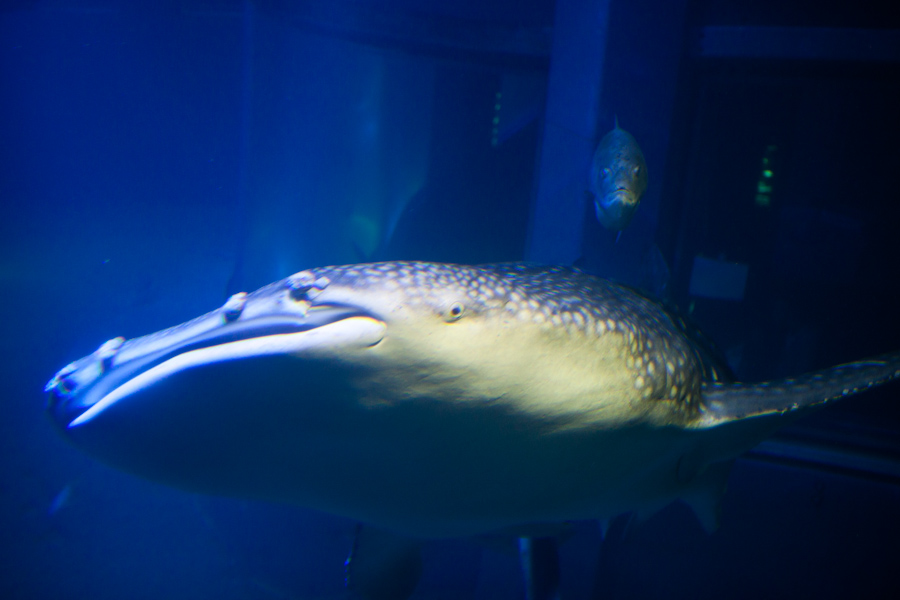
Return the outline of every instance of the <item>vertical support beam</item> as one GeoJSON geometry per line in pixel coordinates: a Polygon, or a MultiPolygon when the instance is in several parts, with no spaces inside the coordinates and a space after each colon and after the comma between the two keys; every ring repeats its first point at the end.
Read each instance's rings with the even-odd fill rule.
{"type": "MultiPolygon", "coordinates": [[[[677,227],[677,199],[672,191],[677,188],[684,167],[679,161],[684,151],[671,144],[683,60],[689,47],[686,24],[689,14],[689,0],[614,0],[609,14],[609,30],[600,115],[601,135],[613,127],[613,117],[617,114],[620,125],[636,137],[648,164],[649,184],[638,211],[629,229],[632,236],[644,236],[644,244],[652,244],[661,226],[671,228],[677,227]]],[[[667,244],[659,244],[665,253],[667,244]]]]}
{"type": "MultiPolygon", "coordinates": [[[[664,179],[679,176],[668,157],[679,73],[686,46],[685,29],[689,1],[673,0],[661,3],[657,0],[557,0],[545,122],[526,256],[529,261],[570,264],[588,250],[582,243],[585,209],[584,192],[587,188],[591,159],[596,142],[613,127],[613,116],[618,115],[621,126],[637,138],[647,160],[651,183],[628,233],[637,248],[652,246],[659,222],[664,179]]],[[[589,223],[586,232],[603,232],[589,223]]]]}
{"type": "Polygon", "coordinates": [[[526,259],[535,262],[570,264],[580,256],[584,198],[583,192],[587,189],[589,166],[596,139],[597,117],[602,86],[609,9],[611,0],[557,0],[544,130],[536,186],[537,192],[533,203],[526,259]]]}

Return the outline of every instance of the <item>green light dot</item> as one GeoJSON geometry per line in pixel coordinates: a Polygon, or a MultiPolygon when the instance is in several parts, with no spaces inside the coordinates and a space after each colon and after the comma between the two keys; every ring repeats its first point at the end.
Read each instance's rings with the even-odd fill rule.
{"type": "Polygon", "coordinates": [[[494,125],[497,125],[499,122],[499,117],[495,116],[492,121],[494,125]]]}
{"type": "Polygon", "coordinates": [[[771,170],[767,169],[763,171],[763,176],[767,178],[771,178],[773,176],[773,172],[771,170]]]}

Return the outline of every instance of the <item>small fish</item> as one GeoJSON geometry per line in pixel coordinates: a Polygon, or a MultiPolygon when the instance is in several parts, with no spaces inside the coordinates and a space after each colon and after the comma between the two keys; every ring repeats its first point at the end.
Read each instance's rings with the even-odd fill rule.
{"type": "Polygon", "coordinates": [[[602,138],[593,156],[590,189],[588,193],[592,196],[598,221],[606,228],[613,231],[621,231],[628,227],[639,205],[648,184],[648,176],[646,163],[640,147],[633,136],[619,127],[617,118],[614,129],[602,138]]]}

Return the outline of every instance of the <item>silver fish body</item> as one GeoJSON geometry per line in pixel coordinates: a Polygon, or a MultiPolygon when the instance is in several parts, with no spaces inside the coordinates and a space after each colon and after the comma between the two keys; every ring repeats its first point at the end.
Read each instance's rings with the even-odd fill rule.
{"type": "Polygon", "coordinates": [[[312,269],[231,300],[224,307],[179,326],[127,342],[117,339],[60,371],[48,384],[48,410],[64,435],[79,447],[117,468],[187,490],[285,502],[333,513],[412,537],[450,537],[526,529],[536,524],[611,517],[630,510],[649,513],[677,499],[719,496],[731,460],[772,432],[792,412],[896,377],[900,371],[898,354],[819,373],[789,385],[753,386],[729,383],[668,314],[654,302],[607,281],[566,268],[546,268],[512,264],[475,267],[427,263],[396,262],[312,269]]]}

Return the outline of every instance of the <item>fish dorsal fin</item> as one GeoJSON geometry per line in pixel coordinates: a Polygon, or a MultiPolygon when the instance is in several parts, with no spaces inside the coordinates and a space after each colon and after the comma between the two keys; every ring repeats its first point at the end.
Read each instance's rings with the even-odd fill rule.
{"type": "Polygon", "coordinates": [[[617,115],[614,115],[614,129],[619,129],[619,127],[617,115]]]}
{"type": "Polygon", "coordinates": [[[872,387],[900,377],[900,351],[865,360],[857,361],[796,377],[756,384],[732,383],[708,383],[704,385],[701,404],[701,416],[695,426],[699,428],[709,428],[748,418],[789,413],[823,404],[829,401],[858,393],[872,387]]]}

